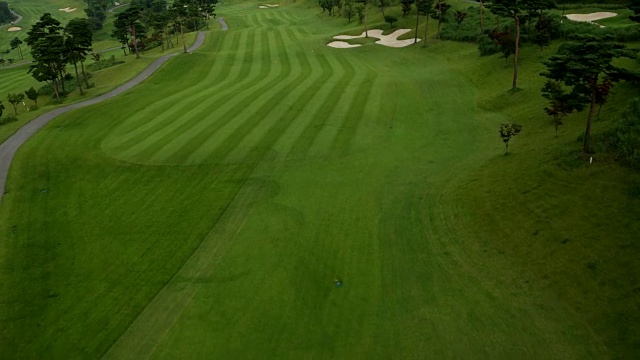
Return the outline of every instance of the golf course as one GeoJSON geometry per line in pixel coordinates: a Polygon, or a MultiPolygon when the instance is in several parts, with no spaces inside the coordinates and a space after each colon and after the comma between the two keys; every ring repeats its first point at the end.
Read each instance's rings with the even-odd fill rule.
{"type": "MultiPolygon", "coordinates": [[[[358,37],[365,29],[358,20],[326,15],[315,0],[284,0],[269,6],[257,1],[221,0],[215,7],[227,30],[212,18],[199,48],[193,32],[187,38],[193,49],[170,57],[141,83],[99,102],[73,107],[49,122],[21,145],[11,163],[0,207],[0,359],[631,359],[640,357],[640,194],[640,173],[594,155],[590,160],[579,155],[586,113],[571,113],[557,133],[544,110],[542,63],[561,46],[556,42],[543,50],[531,45],[521,47],[519,91],[510,91],[513,64],[498,55],[479,57],[477,44],[436,39],[433,19],[428,40],[420,28],[418,43],[394,47],[374,43],[379,39],[358,37]],[[523,132],[510,141],[508,155],[498,133],[501,123],[521,123],[523,132]],[[327,47],[336,38],[361,47],[327,47]]],[[[620,82],[594,125],[594,133],[608,128],[638,91],[637,84],[620,82]]],[[[0,95],[37,84],[24,67],[0,69],[0,95]]],[[[40,7],[82,8],[84,2],[58,0],[36,5],[25,2],[23,27],[39,17],[40,7]]],[[[370,28],[387,35],[416,23],[412,14],[392,29],[372,6],[370,28]]],[[[95,73],[99,95],[120,85],[106,82],[115,76],[95,73]]],[[[141,65],[118,78],[123,84],[143,69],[141,65]]],[[[126,61],[152,64],[161,54],[126,61]]],[[[464,10],[475,4],[451,0],[452,6],[464,10]]],[[[413,30],[401,34],[398,41],[415,38],[413,30]]]]}

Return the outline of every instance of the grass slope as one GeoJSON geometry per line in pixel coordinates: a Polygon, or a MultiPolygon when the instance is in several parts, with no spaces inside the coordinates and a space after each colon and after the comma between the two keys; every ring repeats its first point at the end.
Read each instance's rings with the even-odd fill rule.
{"type": "MultiPolygon", "coordinates": [[[[141,86],[106,103],[64,115],[41,131],[18,152],[0,213],[0,356],[32,358],[175,358],[286,357],[349,358],[380,357],[417,358],[595,358],[638,355],[637,251],[638,200],[628,199],[619,179],[630,175],[597,163],[591,167],[564,157],[583,121],[575,115],[557,138],[541,111],[538,50],[523,53],[521,93],[508,94],[511,67],[496,57],[479,59],[473,45],[434,42],[428,47],[393,49],[372,44],[356,49],[331,49],[324,45],[344,19],[327,19],[309,2],[262,10],[256,2],[226,2],[218,11],[232,27],[227,33],[212,32],[199,52],[175,58],[141,86]],[[526,131],[512,142],[513,155],[503,157],[496,126],[503,121],[523,122],[526,131]],[[335,276],[345,281],[342,289],[332,287],[335,276]]],[[[614,105],[623,103],[623,94],[613,100],[614,105]]]]}

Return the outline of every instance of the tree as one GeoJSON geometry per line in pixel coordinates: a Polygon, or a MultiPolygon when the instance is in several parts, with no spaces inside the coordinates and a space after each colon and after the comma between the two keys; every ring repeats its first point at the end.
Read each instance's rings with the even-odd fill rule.
{"type": "Polygon", "coordinates": [[[172,19],[179,27],[182,39],[184,53],[187,53],[187,49],[184,36],[184,24],[188,17],[190,12],[189,9],[190,4],[188,0],[177,0],[172,4],[171,9],[172,19]]]}
{"type": "Polygon", "coordinates": [[[0,4],[0,24],[13,22],[15,18],[11,11],[7,2],[1,1],[0,4]]]}
{"type": "Polygon", "coordinates": [[[431,17],[436,20],[438,20],[437,39],[440,39],[441,27],[442,22],[446,22],[446,15],[451,6],[444,1],[438,1],[435,5],[431,14],[431,17]]]}
{"type": "Polygon", "coordinates": [[[521,27],[521,19],[533,11],[537,11],[541,12],[546,9],[552,8],[554,3],[550,0],[493,0],[489,6],[490,11],[499,17],[506,17],[514,20],[516,31],[514,42],[514,67],[512,89],[517,89],[519,51],[520,47],[521,27]]]}
{"type": "Polygon", "coordinates": [[[552,17],[542,15],[537,21],[530,41],[539,47],[541,52],[545,46],[549,46],[552,38],[553,33],[556,29],[558,25],[552,17]]]}
{"type": "Polygon", "coordinates": [[[505,145],[506,149],[505,155],[508,154],[508,147],[510,139],[520,133],[522,129],[522,126],[514,123],[508,123],[504,124],[501,124],[499,132],[501,138],[505,145]]]}
{"type": "Polygon", "coordinates": [[[634,15],[629,16],[629,19],[635,22],[640,22],[640,0],[630,0],[630,5],[629,3],[628,8],[634,12],[634,15]]]}
{"type": "Polygon", "coordinates": [[[17,115],[17,108],[18,104],[22,102],[24,99],[24,95],[20,93],[15,94],[9,93],[7,97],[8,100],[12,105],[14,109],[14,114],[17,115]]]}
{"type": "Polygon", "coordinates": [[[459,28],[462,22],[464,21],[468,14],[467,13],[463,11],[458,10],[453,13],[453,15],[455,20],[459,28]]]}
{"type": "Polygon", "coordinates": [[[416,0],[416,26],[414,42],[415,44],[417,41],[419,21],[420,14],[426,16],[426,21],[424,37],[423,47],[425,47],[427,43],[428,32],[429,22],[430,17],[433,11],[434,0],[416,0]]]}
{"type": "Polygon", "coordinates": [[[87,87],[89,86],[84,67],[84,62],[89,52],[92,51],[92,35],[91,24],[89,20],[84,18],[73,18],[64,29],[65,35],[65,46],[67,50],[67,55],[68,59],[74,66],[78,86],[81,94],[84,93],[83,92],[78,73],[77,63],[80,62],[82,66],[82,70],[84,81],[87,87]]]}
{"type": "Polygon", "coordinates": [[[385,21],[385,22],[389,23],[392,28],[393,26],[393,24],[398,21],[398,18],[394,16],[390,15],[385,15],[384,19],[385,21]]]}
{"type": "Polygon", "coordinates": [[[1,117],[5,108],[5,107],[0,100],[0,117],[1,117]]]}
{"type": "Polygon", "coordinates": [[[10,41],[11,50],[15,50],[17,48],[19,49],[19,53],[21,60],[24,60],[23,55],[21,49],[21,45],[23,42],[23,41],[16,37],[14,39],[10,41]]]}
{"type": "Polygon", "coordinates": [[[493,30],[488,33],[488,37],[496,43],[499,47],[505,61],[513,54],[515,53],[515,49],[514,36],[509,30],[501,31],[493,30]]]}
{"type": "Polygon", "coordinates": [[[481,30],[481,34],[485,33],[484,32],[484,0],[479,0],[479,18],[481,30]]]}
{"type": "Polygon", "coordinates": [[[362,11],[364,15],[363,18],[364,18],[365,32],[365,37],[368,38],[368,8],[369,0],[355,0],[357,1],[363,5],[362,8],[363,9],[362,11]]]}
{"type": "Polygon", "coordinates": [[[27,98],[33,101],[34,101],[34,106],[37,107],[37,103],[38,97],[39,95],[37,90],[33,87],[32,87],[24,92],[27,98]]]}
{"type": "Polygon", "coordinates": [[[559,82],[570,88],[570,92],[566,95],[571,101],[573,106],[577,111],[581,111],[588,106],[587,122],[583,142],[583,153],[591,152],[590,145],[591,126],[596,104],[605,101],[612,86],[617,82],[624,80],[638,79],[637,75],[623,68],[613,65],[613,60],[619,58],[635,58],[637,51],[628,49],[622,44],[613,42],[611,36],[601,37],[590,35],[576,35],[568,42],[559,48],[557,53],[542,63],[546,66],[547,71],[540,74],[550,79],[559,82]]]}
{"type": "Polygon", "coordinates": [[[573,100],[569,94],[564,91],[561,83],[551,80],[547,80],[542,90],[542,96],[549,101],[549,105],[543,109],[551,117],[554,124],[556,135],[560,126],[563,125],[562,119],[573,112],[576,106],[581,106],[578,104],[572,104],[573,100]]]}
{"type": "Polygon", "coordinates": [[[403,19],[411,10],[411,8],[415,1],[416,0],[402,0],[401,4],[403,15],[403,19]]]}
{"type": "Polygon", "coordinates": [[[91,25],[92,29],[97,30],[103,29],[102,28],[105,20],[107,16],[106,13],[108,8],[113,2],[109,0],[84,0],[88,7],[84,10],[91,25]]]}
{"type": "Polygon", "coordinates": [[[27,37],[25,41],[31,48],[31,52],[34,62],[30,67],[29,71],[36,80],[50,83],[54,90],[57,100],[60,101],[60,94],[59,85],[61,81],[64,93],[64,83],[62,80],[66,71],[66,50],[64,44],[64,37],[62,34],[62,28],[59,21],[52,17],[50,13],[45,13],[32,27],[27,33],[27,37]]]}
{"type": "Polygon", "coordinates": [[[352,18],[356,15],[357,11],[356,10],[355,5],[353,0],[346,0],[344,5],[343,16],[347,18],[349,23],[350,23],[352,18]]]}
{"type": "Polygon", "coordinates": [[[365,14],[364,11],[365,7],[363,3],[357,2],[355,2],[354,7],[353,5],[354,10],[358,17],[360,23],[362,24],[365,18],[365,14]]]}
{"type": "MultiPolygon", "coordinates": [[[[143,27],[140,22],[141,16],[141,8],[131,6],[126,10],[119,14],[114,22],[114,30],[111,36],[118,38],[122,43],[122,34],[131,34],[134,52],[138,60],[140,58],[138,50],[138,34],[143,27]]],[[[129,39],[126,35],[125,38],[129,39]]]]}

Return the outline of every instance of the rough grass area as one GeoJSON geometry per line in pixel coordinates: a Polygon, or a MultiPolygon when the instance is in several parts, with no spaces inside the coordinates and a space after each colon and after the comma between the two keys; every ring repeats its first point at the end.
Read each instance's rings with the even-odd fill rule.
{"type": "MultiPolygon", "coordinates": [[[[580,146],[575,140],[585,124],[584,114],[570,116],[557,136],[543,111],[541,61],[554,49],[523,48],[519,92],[509,93],[512,66],[497,56],[479,58],[476,45],[441,41],[399,49],[371,45],[345,50],[328,48],[325,41],[335,33],[357,33],[355,24],[321,14],[315,1],[282,2],[279,8],[259,10],[260,2],[227,1],[216,12],[230,24],[229,32],[211,31],[203,47],[191,55],[177,56],[139,87],[104,103],[65,114],[42,130],[16,154],[0,211],[0,358],[89,358],[126,359],[155,358],[465,358],[635,358],[640,350],[638,235],[640,231],[640,199],[630,196],[630,183],[639,176],[598,161],[590,164],[575,156],[580,146]],[[499,123],[522,123],[524,132],[511,141],[508,157],[498,136],[499,123]],[[336,277],[344,281],[341,288],[334,287],[336,277]]],[[[637,89],[621,85],[601,115],[612,119],[637,89]]],[[[601,120],[594,131],[605,128],[610,120],[601,120]]]]}

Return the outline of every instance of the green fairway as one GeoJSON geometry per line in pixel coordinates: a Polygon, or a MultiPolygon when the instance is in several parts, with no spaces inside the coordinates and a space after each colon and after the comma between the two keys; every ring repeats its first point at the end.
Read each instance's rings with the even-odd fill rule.
{"type": "MultiPolygon", "coordinates": [[[[638,176],[598,162],[590,165],[569,156],[585,115],[571,115],[557,136],[542,109],[540,62],[551,50],[523,49],[520,92],[509,93],[511,66],[497,56],[480,58],[473,44],[430,41],[429,47],[392,48],[371,44],[353,50],[326,47],[333,35],[362,32],[360,24],[322,14],[314,1],[281,2],[279,8],[259,9],[259,2],[225,0],[217,9],[231,30],[208,32],[205,45],[194,53],[177,56],[137,88],[105,102],[68,113],[50,123],[19,150],[12,166],[0,211],[0,358],[215,359],[240,358],[554,359],[631,358],[640,354],[638,238],[640,231],[640,199],[627,196],[626,182],[638,176]],[[515,121],[524,125],[524,133],[512,141],[508,157],[498,137],[498,124],[515,121]]],[[[623,85],[603,113],[613,111],[636,89],[623,85]]]]}

